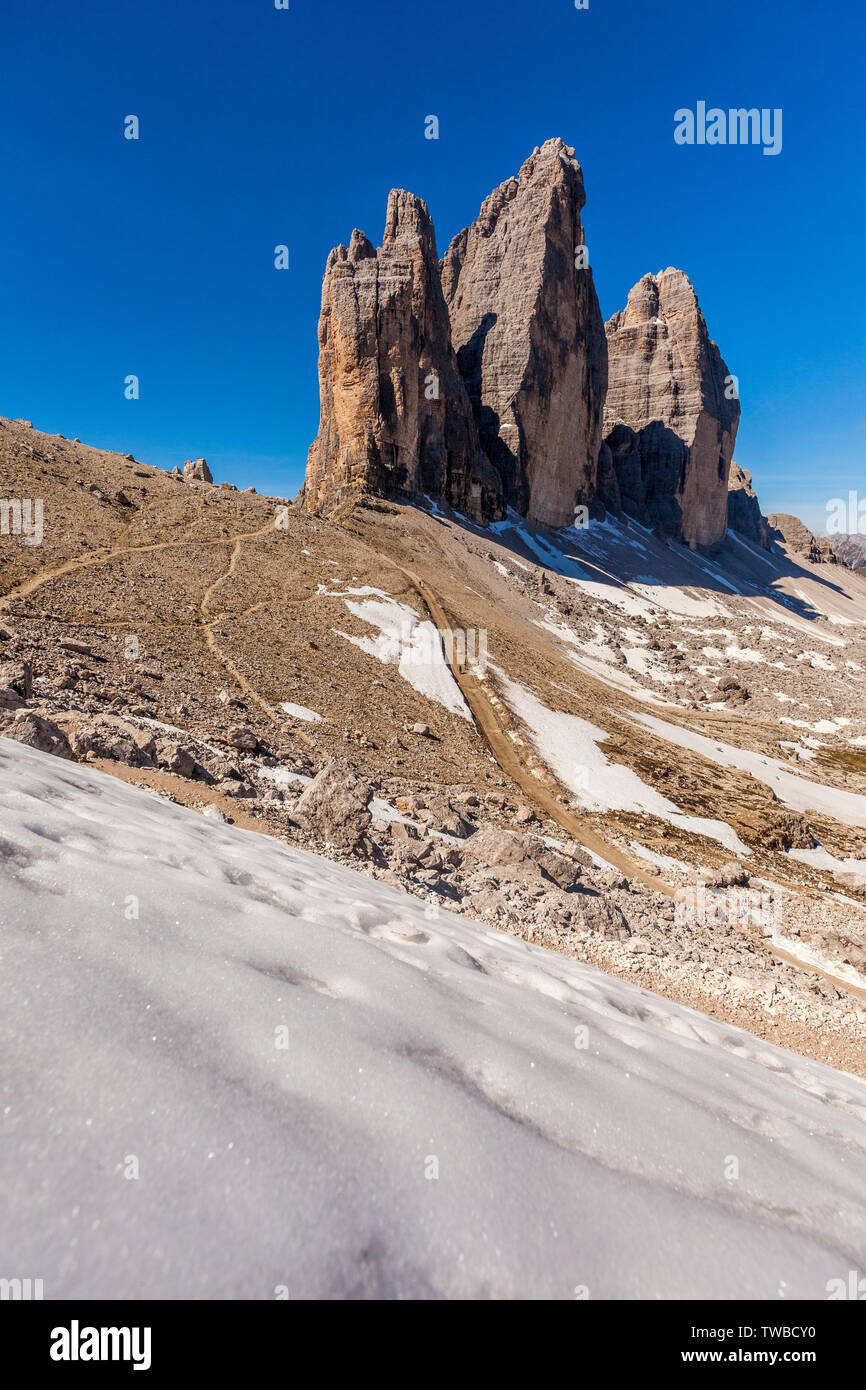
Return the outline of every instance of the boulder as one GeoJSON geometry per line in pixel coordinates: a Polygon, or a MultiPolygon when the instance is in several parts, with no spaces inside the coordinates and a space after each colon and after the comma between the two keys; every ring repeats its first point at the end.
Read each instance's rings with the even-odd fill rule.
{"type": "Polygon", "coordinates": [[[197,766],[197,761],[194,755],[187,749],[169,739],[162,738],[156,743],[156,759],[160,767],[173,774],[187,778],[192,778],[195,774],[197,766]]]}
{"type": "Polygon", "coordinates": [[[436,829],[448,835],[464,840],[471,832],[473,827],[455,808],[447,794],[426,794],[418,800],[415,812],[436,829]]]}
{"type": "Polygon", "coordinates": [[[60,649],[88,657],[93,657],[95,654],[91,646],[77,639],[65,638],[59,640],[58,645],[60,649]]]}
{"type": "Polygon", "coordinates": [[[240,751],[255,753],[259,745],[259,741],[255,733],[245,726],[231,728],[228,735],[228,740],[232,746],[240,751]]]}
{"type": "Polygon", "coordinates": [[[488,823],[474,833],[463,848],[462,865],[465,870],[488,869],[499,879],[546,880],[564,891],[570,891],[578,885],[582,874],[582,866],[576,860],[562,855],[546,846],[543,841],[534,836],[512,832],[488,823]]]}
{"type": "Polygon", "coordinates": [[[150,730],[112,716],[105,716],[100,718],[84,720],[72,727],[69,734],[70,745],[77,758],[101,758],[123,763],[132,766],[152,766],[156,747],[154,736],[150,730]]]}
{"type": "Polygon", "coordinates": [[[764,848],[784,852],[794,849],[815,849],[818,844],[804,816],[795,812],[779,809],[763,820],[758,828],[756,837],[758,844],[764,848]]]}
{"type": "Polygon", "coordinates": [[[748,887],[750,880],[750,873],[739,863],[732,861],[723,864],[720,868],[706,872],[703,876],[703,880],[709,888],[748,887]]]}
{"type": "Polygon", "coordinates": [[[11,722],[0,730],[0,734],[43,752],[71,760],[75,759],[66,734],[52,721],[29,711],[19,711],[11,722]]]}
{"type": "Polygon", "coordinates": [[[19,698],[20,702],[25,702],[31,700],[33,675],[29,663],[23,660],[0,662],[0,688],[15,693],[19,698]]]}
{"type": "Polygon", "coordinates": [[[596,894],[582,892],[572,896],[569,900],[569,907],[574,917],[573,926],[579,930],[592,931],[610,939],[624,940],[631,936],[631,932],[627,919],[618,906],[606,898],[596,894]]]}
{"type": "Polygon", "coordinates": [[[292,817],[300,826],[317,839],[350,850],[355,848],[371,825],[372,817],[368,808],[372,793],[370,786],[360,778],[349,764],[334,759],[327,763],[304,791],[295,806],[292,817]]]}

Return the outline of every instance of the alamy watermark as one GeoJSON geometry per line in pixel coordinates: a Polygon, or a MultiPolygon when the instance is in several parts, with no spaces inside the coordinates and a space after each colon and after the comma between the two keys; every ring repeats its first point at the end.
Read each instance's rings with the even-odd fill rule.
{"type": "Polygon", "coordinates": [[[25,545],[35,546],[42,544],[44,533],[44,506],[43,499],[0,499],[0,536],[21,536],[25,545]]]}
{"type": "Polygon", "coordinates": [[[81,1326],[77,1319],[73,1319],[69,1326],[56,1326],[51,1333],[50,1359],[59,1362],[98,1361],[131,1362],[134,1371],[151,1369],[152,1328],[148,1327],[131,1326],[81,1326]]]}
{"type": "Polygon", "coordinates": [[[855,490],[850,490],[846,499],[840,498],[832,498],[826,503],[827,517],[827,534],[832,535],[866,535],[866,497],[860,500],[855,490]]]}
{"type": "Polygon", "coordinates": [[[771,934],[783,925],[782,896],[768,887],[756,888],[734,885],[718,888],[704,883],[675,890],[675,924],[680,925],[701,925],[726,924],[757,928],[771,934]]]}
{"type": "Polygon", "coordinates": [[[689,108],[679,108],[674,114],[674,141],[680,145],[763,145],[763,155],[778,155],[782,149],[782,109],[732,108],[727,110],[715,107],[707,108],[706,101],[698,101],[694,112],[689,108]]]}
{"type": "Polygon", "coordinates": [[[486,671],[488,658],[487,629],[446,629],[441,631],[426,625],[413,627],[407,625],[406,631],[401,634],[401,667],[417,665],[430,667],[438,664],[440,639],[449,665],[465,668],[469,667],[483,675],[486,671]]]}
{"type": "Polygon", "coordinates": [[[44,1280],[40,1278],[0,1278],[0,1301],[41,1301],[44,1296],[44,1280]]]}
{"type": "Polygon", "coordinates": [[[866,1278],[861,1276],[859,1270],[848,1270],[847,1279],[836,1278],[828,1280],[825,1286],[829,1301],[849,1300],[854,1301],[866,1301],[866,1278]]]}

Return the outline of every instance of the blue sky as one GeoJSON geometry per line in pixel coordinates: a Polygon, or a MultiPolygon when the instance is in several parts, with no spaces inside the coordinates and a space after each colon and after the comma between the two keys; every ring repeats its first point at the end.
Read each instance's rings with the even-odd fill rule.
{"type": "Polygon", "coordinates": [[[642,274],[676,264],[692,277],[713,337],[739,381],[743,410],[736,460],[752,471],[765,510],[793,510],[822,530],[827,499],[865,486],[866,415],[862,62],[866,32],[861,1],[740,0],[710,7],[693,0],[592,0],[583,12],[570,0],[363,0],[295,0],[282,12],[269,0],[152,0],[127,7],[110,0],[8,5],[0,21],[4,71],[0,92],[4,215],[0,221],[0,412],[165,466],[205,454],[218,478],[293,496],[318,422],[316,331],[323,267],[329,249],[359,226],[380,241],[387,193],[395,185],[424,196],[434,217],[440,253],[493,187],[516,171],[535,145],[556,134],[575,146],[588,190],[584,224],[602,311],[609,318],[642,274]],[[754,147],[677,146],[673,112],[701,100],[718,107],[783,108],[783,149],[775,158],[754,147]],[[290,247],[291,269],[275,271],[273,247],[290,247]],[[124,116],[139,116],[140,140],[123,139],[124,116]],[[124,378],[140,377],[140,400],[124,399],[124,378]],[[440,140],[423,138],[428,114],[440,117],[440,140]]]}

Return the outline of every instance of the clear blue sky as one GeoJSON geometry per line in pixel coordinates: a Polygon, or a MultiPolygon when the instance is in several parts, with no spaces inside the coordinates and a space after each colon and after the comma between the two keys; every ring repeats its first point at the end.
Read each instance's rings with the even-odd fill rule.
{"type": "Polygon", "coordinates": [[[219,478],[293,496],[318,419],[315,330],[327,251],[359,225],[378,243],[389,188],[406,187],[427,199],[441,252],[493,187],[514,172],[536,144],[556,134],[575,146],[585,176],[587,241],[603,312],[609,318],[641,274],[675,264],[692,277],[713,336],[739,380],[744,413],[735,457],[753,472],[765,510],[793,510],[822,526],[826,499],[857,487],[866,496],[866,374],[864,370],[864,25],[862,0],[727,0],[592,0],[586,12],[565,0],[293,0],[287,13],[268,0],[147,0],[126,6],[110,0],[7,5],[0,21],[2,158],[0,412],[164,466],[205,454],[219,478]],[[783,108],[783,150],[774,158],[753,147],[679,147],[673,141],[673,112],[702,100],[710,106],[783,108]],[[291,270],[274,270],[273,247],[290,246],[291,270]],[[141,399],[124,400],[124,377],[140,377],[141,399]],[[123,119],[139,116],[141,139],[123,139],[123,119]],[[424,140],[424,117],[440,118],[439,142],[424,140]]]}

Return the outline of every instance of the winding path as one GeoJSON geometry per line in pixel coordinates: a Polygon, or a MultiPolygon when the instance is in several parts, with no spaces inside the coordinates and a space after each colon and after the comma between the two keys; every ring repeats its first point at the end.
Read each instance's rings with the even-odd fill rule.
{"type": "MultiPolygon", "coordinates": [[[[626,877],[639,879],[648,887],[669,897],[675,897],[675,890],[660,877],[649,873],[637,860],[606,840],[583,818],[573,813],[550,787],[546,786],[524,760],[517,745],[504,727],[481,681],[453,654],[449,659],[447,653],[457,645],[446,641],[444,647],[452,673],[469,707],[477,726],[501,770],[522,789],[530,802],[558,824],[578,843],[621,871],[626,877]]],[[[449,621],[441,600],[425,581],[407,569],[397,566],[424,604],[441,635],[453,631],[455,625],[449,621]]]]}

